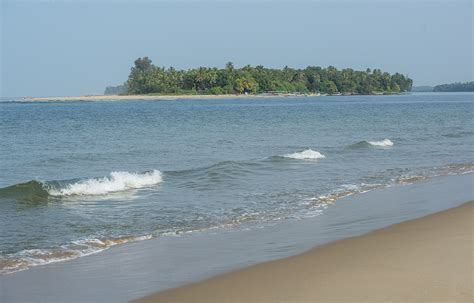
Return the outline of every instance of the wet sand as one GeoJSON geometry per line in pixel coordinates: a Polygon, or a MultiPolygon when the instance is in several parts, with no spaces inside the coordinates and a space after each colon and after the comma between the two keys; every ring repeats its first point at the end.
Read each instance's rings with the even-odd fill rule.
{"type": "Polygon", "coordinates": [[[141,303],[150,302],[434,302],[473,302],[473,242],[474,202],[472,201],[461,206],[418,219],[401,223],[361,236],[338,241],[314,249],[300,255],[261,264],[194,284],[161,292],[136,301],[141,303]]]}

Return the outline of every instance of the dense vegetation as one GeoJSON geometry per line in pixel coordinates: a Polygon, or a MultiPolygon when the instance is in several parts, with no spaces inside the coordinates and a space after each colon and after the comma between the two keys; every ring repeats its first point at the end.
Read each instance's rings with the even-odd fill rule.
{"type": "Polygon", "coordinates": [[[148,57],[136,59],[132,68],[127,82],[129,94],[232,94],[278,92],[321,93],[330,94],[342,93],[349,94],[396,93],[412,90],[412,79],[398,73],[391,75],[378,69],[362,71],[358,71],[348,68],[339,70],[332,66],[325,68],[310,66],[304,69],[295,69],[287,67],[280,69],[273,69],[260,66],[252,67],[248,65],[241,68],[235,68],[231,62],[227,63],[224,69],[200,67],[196,69],[184,70],[177,70],[172,67],[168,68],[155,66],[148,57]]]}
{"type": "Polygon", "coordinates": [[[438,85],[434,87],[433,91],[438,92],[474,92],[474,81],[472,82],[468,82],[462,83],[458,82],[450,84],[446,84],[438,85]]]}

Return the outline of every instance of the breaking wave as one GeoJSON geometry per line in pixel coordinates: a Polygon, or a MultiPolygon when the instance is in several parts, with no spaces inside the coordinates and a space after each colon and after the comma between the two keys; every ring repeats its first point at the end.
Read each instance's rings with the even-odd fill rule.
{"type": "Polygon", "coordinates": [[[49,181],[43,182],[34,180],[24,183],[14,185],[0,189],[0,198],[10,198],[18,200],[37,202],[41,201],[45,201],[50,197],[80,196],[95,195],[104,195],[110,193],[142,188],[158,184],[163,181],[162,174],[159,170],[153,170],[139,173],[123,172],[111,172],[109,176],[71,181],[49,181]]]}
{"type": "Polygon", "coordinates": [[[157,170],[150,171],[141,173],[117,172],[113,172],[107,177],[89,179],[66,185],[65,187],[56,189],[49,190],[49,193],[54,196],[86,195],[102,195],[113,192],[123,191],[131,189],[137,189],[157,184],[163,181],[161,172],[157,170]]]}
{"type": "Polygon", "coordinates": [[[314,160],[326,158],[324,157],[326,156],[317,151],[313,151],[312,149],[306,149],[306,150],[285,155],[282,157],[300,160],[314,160]]]}
{"type": "Polygon", "coordinates": [[[361,141],[354,144],[348,146],[349,149],[365,148],[374,147],[390,147],[394,145],[394,143],[389,139],[383,139],[385,140],[377,141],[361,141]]]}
{"type": "Polygon", "coordinates": [[[394,145],[394,143],[389,139],[383,139],[385,140],[377,141],[367,141],[370,145],[374,146],[383,147],[389,147],[394,145]]]}

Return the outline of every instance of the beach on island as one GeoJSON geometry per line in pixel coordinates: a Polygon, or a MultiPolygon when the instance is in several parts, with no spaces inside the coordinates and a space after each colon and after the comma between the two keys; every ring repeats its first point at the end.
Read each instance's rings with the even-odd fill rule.
{"type": "Polygon", "coordinates": [[[20,99],[20,101],[29,102],[66,101],[106,101],[129,100],[184,100],[182,99],[197,100],[222,99],[233,99],[240,98],[238,99],[264,98],[285,97],[290,96],[294,97],[309,96],[319,96],[315,94],[302,95],[298,94],[236,94],[208,95],[198,94],[200,95],[191,95],[193,94],[185,95],[168,95],[150,94],[148,95],[96,95],[74,96],[38,97],[24,97],[20,99]]]}
{"type": "MultiPolygon", "coordinates": [[[[84,96],[73,96],[39,97],[25,97],[20,100],[27,102],[40,101],[104,101],[127,100],[167,100],[190,99],[211,99],[234,98],[243,98],[251,96],[249,95],[86,95],[84,96]]],[[[255,97],[254,95],[251,97],[255,97]]]]}
{"type": "Polygon", "coordinates": [[[407,302],[473,302],[473,244],[474,200],[461,206],[418,219],[397,224],[362,236],[342,240],[319,247],[300,255],[261,264],[202,282],[166,291],[135,301],[139,303],[166,302],[407,302]]]}

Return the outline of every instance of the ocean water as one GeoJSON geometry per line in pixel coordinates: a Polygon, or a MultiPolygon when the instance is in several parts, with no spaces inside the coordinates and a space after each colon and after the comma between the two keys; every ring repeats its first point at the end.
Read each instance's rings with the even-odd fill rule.
{"type": "Polygon", "coordinates": [[[342,197],[385,187],[416,182],[437,176],[472,173],[474,169],[474,130],[473,125],[474,93],[421,93],[392,96],[358,96],[161,101],[91,101],[25,102],[4,98],[0,103],[0,272],[5,274],[43,264],[71,259],[99,252],[112,246],[127,242],[174,236],[211,229],[219,230],[259,228],[285,221],[317,216],[342,197]]]}

